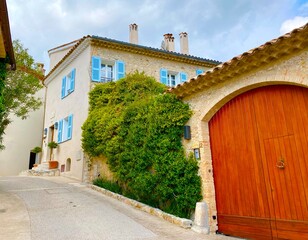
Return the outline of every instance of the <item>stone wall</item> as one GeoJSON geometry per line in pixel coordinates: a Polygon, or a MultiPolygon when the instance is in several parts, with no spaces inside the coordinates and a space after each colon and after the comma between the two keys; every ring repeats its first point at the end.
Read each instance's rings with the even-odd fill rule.
{"type": "Polygon", "coordinates": [[[95,157],[91,159],[89,163],[90,165],[89,170],[90,168],[89,177],[90,182],[99,177],[102,177],[108,180],[113,181],[114,179],[113,173],[111,171],[108,166],[106,157],[95,157]]]}
{"type": "Polygon", "coordinates": [[[208,204],[209,214],[210,231],[214,233],[217,229],[217,221],[216,217],[217,213],[215,198],[214,180],[212,170],[212,160],[210,144],[210,139],[208,123],[212,117],[222,106],[235,97],[249,90],[263,86],[282,84],[296,85],[306,87],[308,87],[308,50],[301,52],[294,56],[288,56],[277,61],[258,68],[251,72],[244,75],[239,75],[228,80],[217,84],[211,87],[199,91],[199,92],[183,99],[188,103],[193,111],[193,115],[187,124],[191,126],[191,140],[182,140],[188,155],[195,148],[199,148],[201,157],[199,161],[199,173],[202,178],[202,188],[203,200],[208,204]]]}
{"type": "MultiPolygon", "coordinates": [[[[160,81],[160,69],[163,68],[168,69],[168,71],[180,72],[184,72],[188,74],[188,79],[192,78],[196,76],[196,70],[201,69],[207,71],[209,68],[199,65],[201,66],[186,63],[173,61],[139,54],[135,54],[130,52],[121,51],[112,49],[108,49],[100,47],[93,47],[91,53],[92,56],[99,56],[103,59],[114,61],[117,60],[121,60],[125,62],[126,74],[132,73],[136,71],[143,72],[147,75],[152,76],[158,81],[160,81]]],[[[89,70],[91,70],[90,67],[89,65],[89,70]]]]}

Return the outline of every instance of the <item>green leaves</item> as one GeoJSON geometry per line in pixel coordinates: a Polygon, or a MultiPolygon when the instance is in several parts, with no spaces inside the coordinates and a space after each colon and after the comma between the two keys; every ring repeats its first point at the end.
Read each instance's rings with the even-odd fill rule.
{"type": "Polygon", "coordinates": [[[28,54],[28,50],[24,48],[22,44],[18,40],[14,40],[13,45],[17,68],[15,71],[8,71],[5,76],[4,74],[6,70],[1,64],[0,71],[0,149],[5,148],[2,144],[2,138],[6,127],[10,122],[9,115],[13,114],[25,120],[30,112],[38,109],[42,104],[42,100],[34,95],[35,93],[43,87],[42,83],[40,81],[37,77],[40,74],[37,67],[34,63],[34,59],[28,54]]]}
{"type": "Polygon", "coordinates": [[[188,105],[177,99],[175,95],[169,94],[164,94],[165,86],[157,82],[152,78],[140,73],[136,72],[114,83],[99,84],[90,92],[90,110],[88,118],[82,127],[83,131],[82,145],[85,151],[91,156],[103,155],[107,157],[109,166],[114,173],[118,183],[123,190],[123,194],[134,198],[145,203],[181,217],[188,217],[195,206],[195,203],[201,199],[201,185],[200,178],[197,174],[198,168],[195,160],[186,158],[181,142],[183,127],[191,115],[188,105]]]}

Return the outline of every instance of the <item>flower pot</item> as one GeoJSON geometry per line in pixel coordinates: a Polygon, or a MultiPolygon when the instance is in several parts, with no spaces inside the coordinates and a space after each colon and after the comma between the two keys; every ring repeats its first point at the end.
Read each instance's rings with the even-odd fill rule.
{"type": "Polygon", "coordinates": [[[58,167],[58,161],[49,161],[49,169],[57,169],[58,167]]]}

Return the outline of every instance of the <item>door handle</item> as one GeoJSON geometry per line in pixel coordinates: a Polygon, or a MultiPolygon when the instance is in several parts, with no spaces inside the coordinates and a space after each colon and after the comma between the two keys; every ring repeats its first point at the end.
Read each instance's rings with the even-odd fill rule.
{"type": "Polygon", "coordinates": [[[279,158],[281,159],[277,161],[276,166],[276,167],[280,169],[284,169],[285,167],[285,160],[283,158],[279,158]]]}

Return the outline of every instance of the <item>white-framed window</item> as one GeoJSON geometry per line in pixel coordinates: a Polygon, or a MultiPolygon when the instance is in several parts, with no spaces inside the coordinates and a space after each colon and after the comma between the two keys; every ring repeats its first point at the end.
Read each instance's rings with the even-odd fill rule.
{"type": "Polygon", "coordinates": [[[72,137],[73,118],[73,117],[72,113],[71,115],[68,116],[60,120],[59,119],[58,128],[58,143],[64,142],[71,139],[72,137]]]}
{"type": "Polygon", "coordinates": [[[76,71],[75,67],[71,72],[62,78],[61,95],[61,97],[62,99],[74,91],[75,83],[75,79],[76,71]]]}
{"type": "Polygon", "coordinates": [[[163,69],[160,69],[160,82],[170,87],[175,87],[175,86],[184,82],[187,81],[187,74],[184,72],[180,72],[172,71],[165,69],[161,68],[163,69]]]}
{"type": "Polygon", "coordinates": [[[167,77],[168,77],[167,85],[171,87],[172,87],[176,86],[178,81],[177,82],[178,76],[178,74],[176,74],[168,73],[167,77]]]}
{"type": "Polygon", "coordinates": [[[125,75],[125,64],[123,61],[119,60],[111,60],[103,59],[100,57],[96,56],[92,56],[92,81],[97,82],[104,82],[102,83],[108,82],[115,81],[124,77],[125,75]]]}
{"type": "Polygon", "coordinates": [[[106,63],[102,63],[101,66],[101,82],[110,82],[114,80],[114,65],[113,65],[106,63]]]}

